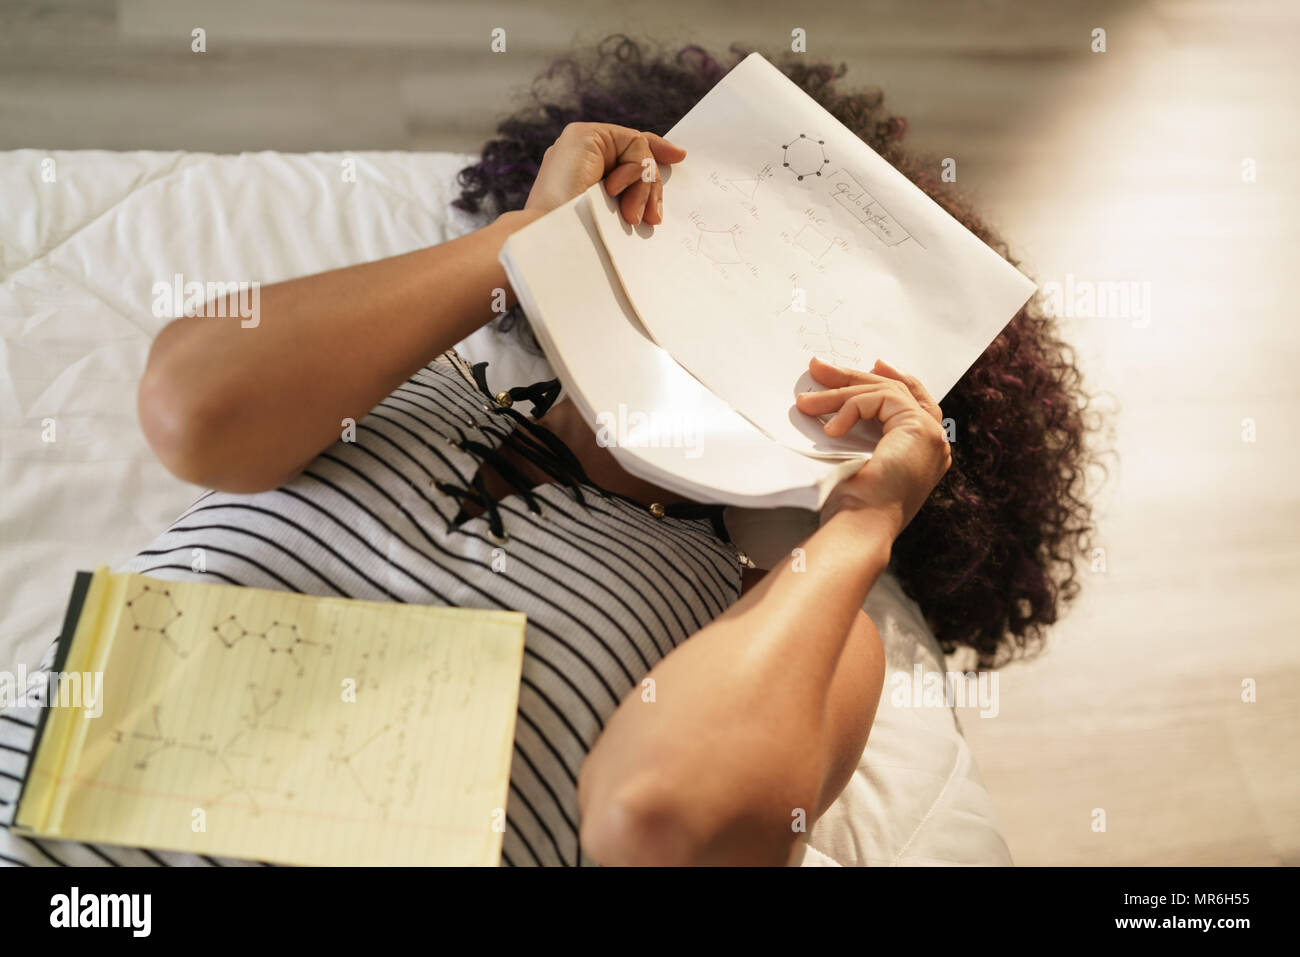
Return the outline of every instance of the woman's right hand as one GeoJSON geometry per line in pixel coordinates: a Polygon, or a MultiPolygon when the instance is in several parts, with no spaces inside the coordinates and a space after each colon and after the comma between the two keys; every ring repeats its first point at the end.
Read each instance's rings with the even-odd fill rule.
{"type": "Polygon", "coordinates": [[[634,227],[642,222],[655,226],[663,221],[662,186],[657,164],[673,164],[683,160],[687,152],[658,135],[612,124],[594,123],[569,123],[553,145],[547,149],[524,208],[549,212],[603,180],[607,194],[620,197],[620,210],[625,220],[634,227]]]}
{"type": "Polygon", "coordinates": [[[834,414],[824,427],[828,436],[841,437],[860,420],[879,420],[884,432],[868,463],[832,491],[820,514],[823,524],[837,512],[847,509],[873,509],[889,516],[895,537],[914,517],[951,464],[951,452],[942,423],[942,410],[919,380],[877,360],[871,372],[842,369],[815,358],[810,362],[810,374],[827,390],[797,395],[796,408],[809,415],[834,414]]]}

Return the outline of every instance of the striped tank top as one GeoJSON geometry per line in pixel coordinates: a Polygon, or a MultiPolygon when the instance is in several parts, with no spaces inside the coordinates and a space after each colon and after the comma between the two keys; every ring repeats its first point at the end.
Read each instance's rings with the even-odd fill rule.
{"type": "Polygon", "coordinates": [[[209,492],[200,498],[156,541],[119,569],[172,580],[205,580],[318,595],[521,611],[528,619],[503,845],[503,865],[588,865],[578,838],[577,779],[580,765],[619,703],[663,656],[724,611],[739,597],[744,559],[725,533],[720,508],[690,505],[650,507],[593,485],[560,439],[513,408],[516,400],[529,400],[539,418],[560,391],[554,380],[493,395],[487,387],[484,369],[449,351],[423,368],[355,425],[355,433],[321,453],[298,477],[277,490],[250,495],[209,492]],[[517,491],[497,501],[488,495],[478,469],[487,460],[517,491]],[[535,487],[501,454],[508,448],[556,479],[535,487]],[[200,554],[204,571],[192,570],[200,554]]]}

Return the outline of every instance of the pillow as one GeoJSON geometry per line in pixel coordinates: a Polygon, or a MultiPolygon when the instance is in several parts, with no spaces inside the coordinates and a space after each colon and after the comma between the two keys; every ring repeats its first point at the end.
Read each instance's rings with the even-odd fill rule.
{"type": "MultiPolygon", "coordinates": [[[[863,606],[881,635],[886,665],[882,695],[865,750],[850,783],[802,841],[793,862],[803,866],[920,865],[940,864],[1003,865],[1012,863],[990,796],[983,786],[971,750],[962,735],[953,708],[918,706],[911,691],[918,666],[922,674],[943,673],[948,687],[944,657],[921,612],[888,571],[871,590],[863,606]]],[[[817,529],[817,514],[794,508],[759,510],[728,508],[725,521],[736,543],[759,567],[769,569],[788,559],[790,551],[817,529]]]]}

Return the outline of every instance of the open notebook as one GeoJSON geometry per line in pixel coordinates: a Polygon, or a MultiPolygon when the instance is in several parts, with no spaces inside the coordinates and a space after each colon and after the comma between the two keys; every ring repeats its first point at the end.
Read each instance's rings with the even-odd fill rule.
{"type": "Polygon", "coordinates": [[[15,829],[34,835],[308,865],[428,864],[495,865],[500,858],[526,618],[520,613],[359,601],[212,584],[170,582],[103,569],[78,574],[57,655],[59,707],[46,707],[15,817],[15,829]]]}
{"type": "Polygon", "coordinates": [[[819,388],[806,372],[811,354],[843,367],[869,369],[877,357],[919,377],[937,398],[946,394],[1035,290],[1031,282],[942,209],[762,57],[753,53],[732,70],[667,135],[687,151],[686,160],[665,172],[665,223],[629,227],[601,184],[511,236],[500,255],[511,282],[565,390],[626,470],[693,499],[741,506],[818,508],[838,482],[865,462],[880,432],[863,423],[838,440],[825,437],[821,422],[794,409],[795,393],[819,388]]]}

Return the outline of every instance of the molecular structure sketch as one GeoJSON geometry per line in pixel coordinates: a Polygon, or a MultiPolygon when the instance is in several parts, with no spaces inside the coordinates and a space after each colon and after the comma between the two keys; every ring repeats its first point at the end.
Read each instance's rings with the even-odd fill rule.
{"type": "Polygon", "coordinates": [[[182,612],[173,599],[169,589],[144,584],[141,592],[126,602],[125,606],[134,630],[156,633],[178,656],[185,657],[189,652],[181,646],[177,638],[170,630],[182,616],[182,612]]]}
{"type": "MultiPolygon", "coordinates": [[[[233,649],[246,639],[253,638],[268,654],[284,656],[295,664],[299,677],[305,673],[304,651],[316,648],[327,655],[333,646],[305,638],[296,624],[276,621],[262,631],[254,631],[240,622],[237,616],[232,614],[212,626],[210,631],[226,649],[233,649]]],[[[126,602],[124,607],[133,630],[155,634],[179,657],[188,657],[192,649],[183,647],[177,624],[183,616],[183,611],[177,604],[170,589],[154,584],[143,584],[141,591],[126,602]]]]}
{"type": "Polygon", "coordinates": [[[386,815],[389,801],[377,801],[366,785],[366,779],[361,772],[359,765],[363,763],[367,748],[374,742],[389,732],[392,728],[391,723],[386,725],[354,743],[348,743],[351,736],[350,729],[345,725],[338,726],[335,730],[335,743],[328,755],[328,760],[334,769],[346,775],[353,783],[364,801],[379,808],[386,815]]]}
{"type": "Polygon", "coordinates": [[[170,732],[161,705],[153,705],[148,723],[128,730],[116,729],[111,736],[114,743],[127,748],[127,758],[135,772],[148,773],[160,762],[170,757],[195,756],[215,764],[220,790],[207,798],[204,803],[212,804],[234,795],[243,795],[255,814],[260,812],[259,797],[272,794],[293,800],[293,793],[283,792],[274,779],[281,773],[267,757],[259,756],[250,737],[255,733],[277,732],[309,739],[313,733],[271,724],[265,717],[279,702],[281,693],[278,689],[262,698],[255,682],[247,686],[249,706],[241,715],[241,727],[223,743],[208,732],[186,737],[170,732]]]}
{"type": "Polygon", "coordinates": [[[723,265],[739,264],[745,261],[739,250],[736,238],[738,226],[725,230],[700,227],[697,235],[696,246],[700,254],[714,262],[723,265]]]}
{"type": "Polygon", "coordinates": [[[283,654],[293,661],[297,668],[298,677],[305,673],[305,663],[300,656],[309,648],[319,648],[328,654],[332,647],[304,638],[296,624],[273,621],[264,631],[254,631],[244,626],[233,613],[212,627],[212,631],[225,648],[232,649],[248,638],[254,639],[271,655],[283,654]]]}
{"type": "Polygon", "coordinates": [[[253,681],[248,685],[249,699],[249,707],[240,715],[245,727],[245,731],[241,731],[232,742],[245,733],[264,729],[271,730],[293,732],[293,729],[264,724],[263,719],[278,703],[282,695],[282,689],[276,688],[272,690],[265,700],[259,700],[258,685],[253,681]]]}
{"type": "Polygon", "coordinates": [[[825,153],[823,140],[814,140],[801,132],[796,138],[783,146],[783,167],[790,170],[800,182],[807,176],[821,177],[823,169],[830,162],[825,153]]]}
{"type": "Polygon", "coordinates": [[[787,305],[778,314],[799,317],[800,323],[797,328],[797,334],[802,337],[804,351],[833,361],[837,364],[853,367],[861,364],[861,343],[851,337],[838,334],[833,326],[833,317],[844,301],[836,300],[828,309],[820,310],[810,306],[798,311],[792,303],[787,305]]]}
{"type": "MultiPolygon", "coordinates": [[[[147,771],[152,760],[159,754],[179,745],[178,739],[165,734],[160,716],[160,706],[154,705],[151,711],[152,728],[136,729],[129,732],[118,730],[113,733],[113,740],[117,743],[130,742],[137,745],[136,753],[131,763],[134,770],[147,771]]],[[[189,746],[195,750],[207,751],[201,744],[189,746]]]]}
{"type": "Polygon", "coordinates": [[[829,252],[834,249],[843,249],[847,247],[847,241],[837,236],[830,236],[812,224],[805,224],[791,239],[792,244],[806,253],[816,262],[821,260],[829,252]]]}
{"type": "Polygon", "coordinates": [[[734,266],[742,266],[752,274],[757,274],[757,267],[744,257],[737,240],[741,230],[739,224],[735,224],[725,229],[718,228],[705,224],[697,212],[691,212],[690,219],[698,231],[693,242],[689,244],[696,255],[707,259],[719,267],[734,266]]]}
{"type": "Polygon", "coordinates": [[[732,178],[727,180],[728,186],[740,193],[746,200],[753,201],[760,185],[765,181],[775,175],[775,171],[771,164],[764,164],[753,177],[732,178]]]}

